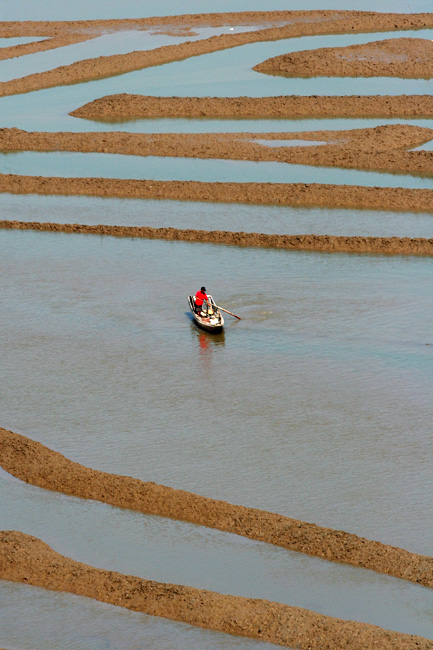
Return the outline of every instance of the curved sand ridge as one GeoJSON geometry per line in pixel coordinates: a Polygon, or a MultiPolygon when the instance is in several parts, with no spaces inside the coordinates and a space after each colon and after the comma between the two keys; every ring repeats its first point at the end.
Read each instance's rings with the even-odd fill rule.
{"type": "Polygon", "coordinates": [[[69,460],[62,455],[24,436],[0,428],[0,465],[9,473],[26,482],[44,488],[83,498],[97,500],[116,506],[214,528],[272,544],[291,550],[322,558],[372,570],[401,578],[433,589],[433,558],[421,555],[344,532],[322,527],[258,509],[234,505],[195,494],[128,477],[111,474],[91,469],[69,460]]]}
{"type": "Polygon", "coordinates": [[[343,77],[368,77],[379,76],[409,78],[422,78],[429,79],[433,77],[433,43],[430,39],[399,38],[373,42],[361,45],[331,48],[322,48],[290,53],[271,58],[254,67],[255,71],[273,75],[296,77],[334,76],[343,77]]]}
{"type": "MultiPolygon", "coordinates": [[[[104,56],[80,61],[48,71],[0,83],[0,96],[4,96],[29,92],[45,88],[78,83],[107,77],[225,49],[249,43],[310,35],[370,31],[389,31],[433,27],[433,14],[401,14],[349,11],[282,11],[276,12],[245,12],[226,14],[200,14],[195,21],[189,15],[166,17],[164,21],[152,18],[153,23],[176,26],[183,25],[246,25],[265,26],[256,31],[228,34],[178,45],[170,45],[150,51],[138,51],[121,55],[104,56]]],[[[74,21],[62,23],[55,23],[50,30],[76,33],[78,29],[89,30],[93,29],[101,34],[104,29],[140,29],[140,25],[150,25],[149,19],[124,21],[74,21]]],[[[30,33],[24,22],[21,32],[17,23],[0,23],[0,36],[6,32],[10,35],[24,35],[30,33]]],[[[42,30],[45,23],[41,21],[39,35],[43,35],[42,30]]]]}
{"type": "Polygon", "coordinates": [[[116,122],[150,118],[262,119],[295,118],[371,117],[423,117],[433,117],[433,97],[429,95],[371,96],[300,96],[292,95],[254,98],[246,97],[158,97],[121,93],[96,99],[71,112],[72,116],[90,120],[116,122]]]}
{"type": "Polygon", "coordinates": [[[161,583],[92,567],[62,556],[37,538],[14,531],[2,531],[0,535],[0,578],[88,597],[135,611],[180,621],[201,627],[307,650],[364,650],[375,647],[385,650],[432,650],[433,642],[418,636],[392,632],[372,625],[333,618],[295,607],[264,600],[224,595],[209,591],[180,585],[161,583]]]}
{"type": "MultiPolygon", "coordinates": [[[[243,183],[223,183],[213,182],[134,180],[95,178],[65,178],[0,174],[0,192],[18,194],[65,195],[174,200],[196,201],[216,203],[233,203],[303,207],[321,207],[433,213],[433,190],[425,189],[386,188],[328,184],[243,183]]],[[[428,243],[425,254],[429,254],[430,244],[428,243]]],[[[329,240],[339,240],[329,236],[329,240]]],[[[13,222],[1,222],[5,224],[13,222]]]]}
{"type": "Polygon", "coordinates": [[[253,233],[222,231],[210,231],[189,229],[138,227],[103,225],[66,224],[11,221],[0,221],[0,228],[12,230],[33,230],[41,232],[50,232],[95,235],[102,235],[119,237],[157,239],[175,241],[196,242],[227,245],[321,252],[393,255],[410,255],[433,256],[433,239],[418,238],[343,236],[317,235],[270,235],[262,233],[253,233]]]}
{"type": "Polygon", "coordinates": [[[26,151],[60,151],[114,153],[141,156],[166,156],[278,162],[370,170],[395,171],[428,175],[433,175],[433,151],[405,151],[433,139],[433,130],[412,125],[385,125],[372,128],[332,131],[265,133],[160,133],[88,132],[82,133],[60,132],[28,132],[14,128],[10,129],[0,129],[0,150],[5,152],[26,151]],[[323,143],[317,146],[309,146],[309,141],[323,143]],[[275,140],[279,146],[271,146],[275,140]]]}

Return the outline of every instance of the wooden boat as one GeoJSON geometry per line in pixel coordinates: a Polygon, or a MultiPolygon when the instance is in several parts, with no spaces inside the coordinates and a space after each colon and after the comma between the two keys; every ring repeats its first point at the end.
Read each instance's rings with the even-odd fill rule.
{"type": "Polygon", "coordinates": [[[195,296],[188,296],[188,303],[195,322],[198,326],[207,331],[217,334],[222,332],[224,324],[224,319],[212,296],[208,294],[208,300],[204,302],[200,313],[197,313],[195,305],[195,296]]]}

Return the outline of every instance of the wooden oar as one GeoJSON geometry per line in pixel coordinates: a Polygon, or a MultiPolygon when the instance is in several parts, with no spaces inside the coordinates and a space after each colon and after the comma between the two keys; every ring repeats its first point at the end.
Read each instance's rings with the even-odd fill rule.
{"type": "Polygon", "coordinates": [[[241,318],[233,313],[215,304],[211,305],[216,308],[223,311],[233,316],[239,320],[241,320],[241,318]]]}

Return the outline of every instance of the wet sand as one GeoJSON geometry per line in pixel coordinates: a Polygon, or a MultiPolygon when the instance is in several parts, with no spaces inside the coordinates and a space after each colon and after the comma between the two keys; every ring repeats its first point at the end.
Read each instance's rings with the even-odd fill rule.
{"type": "Polygon", "coordinates": [[[328,560],[352,565],[391,575],[428,587],[433,588],[433,558],[417,554],[341,531],[326,528],[261,510],[232,504],[208,498],[192,493],[132,478],[94,470],[69,460],[62,455],[24,436],[0,428],[0,464],[7,472],[24,481],[40,487],[87,499],[93,499],[116,506],[214,528],[328,560]]]}
{"type": "Polygon", "coordinates": [[[80,61],[48,71],[0,83],[0,96],[13,95],[61,85],[68,85],[111,76],[221,50],[249,43],[310,35],[404,30],[433,27],[433,14],[402,14],[348,11],[338,11],[280,12],[245,12],[226,14],[200,14],[195,17],[186,15],[154,19],[105,21],[69,21],[53,23],[48,29],[46,23],[4,23],[0,29],[0,36],[7,35],[22,36],[36,33],[41,36],[49,33],[76,33],[81,30],[102,33],[111,30],[138,29],[152,25],[162,25],[166,30],[181,26],[250,25],[263,28],[256,31],[220,35],[199,41],[161,47],[151,51],[139,51],[121,55],[105,56],[80,61]]]}
{"type": "Polygon", "coordinates": [[[333,48],[321,48],[299,52],[295,52],[271,58],[254,67],[255,71],[273,75],[278,75],[290,77],[313,77],[320,76],[333,77],[381,77],[419,78],[430,79],[433,75],[433,43],[430,39],[399,38],[373,42],[361,45],[333,48]]]}
{"type": "Polygon", "coordinates": [[[389,117],[406,118],[414,117],[431,118],[433,114],[433,97],[428,95],[372,96],[298,96],[294,95],[256,98],[242,97],[231,98],[225,97],[156,97],[123,93],[99,98],[71,112],[72,116],[89,120],[117,122],[149,118],[237,119],[326,118],[342,117],[361,118],[389,117]]]}
{"type": "Polygon", "coordinates": [[[369,170],[412,172],[418,174],[433,175],[433,151],[406,151],[433,139],[433,129],[407,125],[386,125],[373,128],[337,131],[290,132],[272,133],[212,133],[196,134],[156,133],[90,132],[82,133],[60,132],[28,132],[16,129],[0,129],[0,149],[5,152],[22,151],[56,151],[117,153],[142,156],[167,156],[259,161],[268,161],[369,170]],[[275,141],[287,140],[287,147],[281,142],[276,146],[269,146],[275,141]],[[308,141],[325,143],[313,146],[308,141]],[[305,146],[298,144],[306,140],[305,146]]]}
{"type": "Polygon", "coordinates": [[[333,618],[295,607],[264,600],[224,595],[209,591],[180,585],[157,582],[96,568],[64,557],[36,538],[16,531],[2,531],[0,535],[0,578],[88,597],[135,611],[155,616],[160,616],[205,628],[306,650],[343,650],[349,647],[353,650],[377,647],[386,650],[432,650],[433,642],[418,636],[388,631],[373,625],[333,618]]]}
{"type": "Polygon", "coordinates": [[[286,205],[296,207],[323,207],[388,211],[433,213],[433,190],[423,189],[388,188],[353,186],[347,185],[263,183],[223,183],[213,182],[134,180],[95,178],[69,178],[0,174],[0,192],[17,194],[70,195],[106,197],[197,201],[215,203],[237,203],[261,205],[286,205]]]}
{"type": "Polygon", "coordinates": [[[133,237],[179,241],[207,243],[248,247],[276,248],[283,249],[321,252],[392,255],[410,255],[433,256],[433,239],[400,237],[373,237],[351,236],[309,235],[271,235],[260,233],[197,230],[189,229],[138,227],[103,225],[65,224],[15,221],[0,221],[0,228],[12,230],[33,230],[41,232],[51,232],[122,237],[133,237]]]}

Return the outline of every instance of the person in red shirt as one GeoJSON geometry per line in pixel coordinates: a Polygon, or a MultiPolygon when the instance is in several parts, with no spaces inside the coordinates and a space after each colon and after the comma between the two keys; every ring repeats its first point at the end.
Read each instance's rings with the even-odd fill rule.
{"type": "Polygon", "coordinates": [[[206,289],[203,285],[200,290],[196,293],[195,297],[195,301],[196,311],[199,314],[201,311],[204,300],[208,300],[208,297],[206,293],[206,289]]]}

